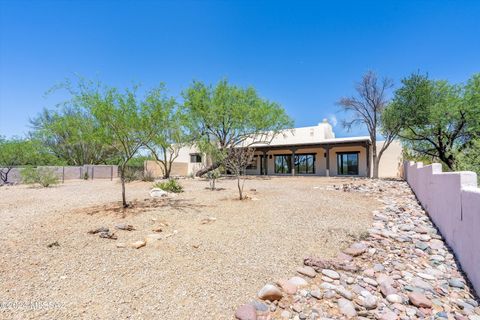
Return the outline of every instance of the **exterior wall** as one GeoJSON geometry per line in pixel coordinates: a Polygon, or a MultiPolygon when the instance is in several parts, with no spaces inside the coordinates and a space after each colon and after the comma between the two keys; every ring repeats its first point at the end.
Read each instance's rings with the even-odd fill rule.
{"type": "MultiPolygon", "coordinates": [[[[90,179],[111,179],[118,178],[118,166],[114,165],[86,165],[84,166],[42,166],[36,168],[49,168],[54,170],[60,180],[83,179],[86,172],[89,178],[90,179]]],[[[16,183],[20,183],[22,181],[21,176],[21,168],[13,168],[10,172],[8,176],[8,182],[16,183]]]]}
{"type": "MultiPolygon", "coordinates": [[[[171,176],[186,176],[193,175],[199,170],[205,167],[210,163],[204,154],[201,154],[202,159],[202,163],[194,163],[190,162],[190,158],[191,154],[198,154],[200,153],[195,146],[184,146],[179,149],[178,155],[173,162],[171,176]]],[[[144,168],[152,173],[154,177],[158,178],[164,176],[163,171],[161,164],[155,161],[151,160],[147,160],[144,164],[144,168]]]]}
{"type": "MultiPolygon", "coordinates": [[[[380,160],[379,169],[379,178],[400,178],[403,170],[402,157],[402,144],[398,141],[393,141],[385,151],[382,156],[380,160]]],[[[381,148],[383,144],[383,140],[377,143],[377,151],[381,148]]],[[[371,167],[373,168],[373,162],[371,167]]]]}
{"type": "Polygon", "coordinates": [[[480,189],[477,185],[477,175],[473,172],[451,172],[443,173],[441,164],[436,163],[424,167],[422,163],[404,162],[404,176],[420,202],[436,225],[455,254],[477,293],[480,294],[480,210],[480,189]]]}
{"type": "MultiPolygon", "coordinates": [[[[152,160],[147,160],[144,164],[144,169],[146,172],[150,172],[155,178],[160,178],[164,176],[164,172],[163,167],[159,162],[152,160]]],[[[188,176],[188,163],[174,161],[172,164],[171,175],[172,176],[188,176]]]]}

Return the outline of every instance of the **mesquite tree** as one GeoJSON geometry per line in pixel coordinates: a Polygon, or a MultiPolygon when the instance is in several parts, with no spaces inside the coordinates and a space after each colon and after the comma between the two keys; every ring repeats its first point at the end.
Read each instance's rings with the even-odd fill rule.
{"type": "Polygon", "coordinates": [[[363,75],[361,81],[356,84],[355,89],[358,95],[354,96],[341,98],[337,103],[343,111],[352,115],[351,119],[343,121],[344,128],[350,129],[356,125],[365,125],[369,133],[372,144],[373,172],[372,178],[378,178],[379,166],[380,160],[384,152],[398,135],[398,127],[394,126],[382,127],[382,115],[389,102],[387,98],[388,91],[393,87],[392,80],[385,78],[380,80],[374,72],[370,71],[363,75]],[[377,150],[377,134],[383,134],[385,140],[380,149],[381,150],[377,150]]]}
{"type": "Polygon", "coordinates": [[[456,169],[459,155],[463,160],[462,154],[475,145],[474,141],[480,137],[480,74],[473,75],[466,84],[457,85],[451,84],[446,81],[437,81],[429,79],[427,75],[413,74],[402,80],[402,85],[396,92],[392,103],[387,110],[394,124],[401,127],[400,137],[405,146],[417,156],[427,156],[434,160],[440,160],[451,170],[456,169]]]}
{"type": "Polygon", "coordinates": [[[119,168],[122,192],[122,201],[124,208],[128,207],[125,189],[125,172],[128,162],[158,134],[162,125],[164,103],[158,103],[157,97],[162,95],[165,87],[161,86],[146,93],[143,99],[139,98],[137,87],[121,91],[117,89],[81,80],[71,102],[88,110],[100,129],[99,136],[102,142],[116,149],[119,168]]]}
{"type": "Polygon", "coordinates": [[[239,146],[250,147],[260,143],[268,143],[284,129],[292,126],[292,121],[280,105],[262,98],[258,94],[253,87],[243,88],[229,84],[226,80],[222,80],[215,86],[209,86],[196,81],[183,93],[184,102],[182,108],[182,112],[188,120],[189,132],[195,140],[198,147],[206,153],[212,155],[212,163],[204,169],[197,172],[197,176],[201,176],[206,173],[219,167],[234,148],[239,146]]]}

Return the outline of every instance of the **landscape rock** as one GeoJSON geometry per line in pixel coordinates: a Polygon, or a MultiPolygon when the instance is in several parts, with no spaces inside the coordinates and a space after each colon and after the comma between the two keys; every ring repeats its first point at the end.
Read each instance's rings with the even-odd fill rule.
{"type": "Polygon", "coordinates": [[[314,278],[316,275],[316,270],[309,266],[304,266],[306,267],[301,267],[297,268],[297,272],[303,275],[307,276],[311,278],[314,278]]]}
{"type": "Polygon", "coordinates": [[[236,319],[241,320],[257,320],[257,315],[256,310],[254,306],[250,304],[246,304],[241,306],[236,310],[235,315],[236,319]]]}
{"type": "Polygon", "coordinates": [[[432,302],[423,294],[419,292],[412,292],[408,294],[409,301],[415,306],[423,308],[431,308],[432,306],[432,302]]]}
{"type": "Polygon", "coordinates": [[[168,193],[165,191],[159,188],[152,188],[149,193],[152,198],[159,198],[168,196],[168,193]]]}
{"type": "Polygon", "coordinates": [[[258,293],[258,297],[263,300],[267,300],[272,301],[280,300],[283,296],[283,295],[279,288],[274,285],[270,284],[266,284],[258,293]]]}
{"type": "Polygon", "coordinates": [[[132,243],[131,242],[131,247],[137,249],[144,247],[146,244],[146,242],[144,241],[138,240],[140,241],[136,241],[132,243]]]}
{"type": "Polygon", "coordinates": [[[358,314],[357,313],[354,306],[352,302],[346,299],[342,298],[340,298],[337,303],[338,303],[339,311],[348,318],[352,318],[356,316],[358,314]]]}

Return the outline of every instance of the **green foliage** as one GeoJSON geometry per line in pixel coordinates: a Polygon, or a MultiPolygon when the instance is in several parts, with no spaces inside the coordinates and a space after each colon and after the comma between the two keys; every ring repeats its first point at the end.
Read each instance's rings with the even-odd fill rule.
{"type": "Polygon", "coordinates": [[[480,74],[475,75],[464,85],[453,85],[445,81],[435,81],[430,79],[425,75],[414,74],[402,80],[402,87],[397,90],[392,104],[388,108],[391,125],[399,125],[402,129],[400,136],[404,145],[415,155],[427,156],[433,159],[442,161],[451,170],[455,169],[457,155],[462,153],[464,149],[468,147],[472,139],[480,135],[480,74]]]}
{"type": "Polygon", "coordinates": [[[33,185],[38,184],[43,187],[48,187],[59,183],[59,179],[54,169],[42,167],[38,168],[30,167],[26,167],[20,171],[23,183],[33,185]]]}
{"type": "MultiPolygon", "coordinates": [[[[101,128],[99,123],[95,121],[88,109],[74,101],[67,101],[55,110],[50,110],[46,109],[31,121],[34,129],[31,134],[36,139],[40,140],[45,147],[52,153],[69,165],[100,164],[106,164],[115,160],[116,156],[116,150],[110,145],[103,143],[101,139],[101,128]]],[[[71,90],[69,82],[64,86],[71,90]]]]}
{"type": "Polygon", "coordinates": [[[183,192],[183,188],[179,182],[175,179],[169,179],[168,181],[164,182],[159,182],[154,184],[153,187],[155,188],[159,188],[163,190],[168,192],[179,193],[183,192]]]}
{"type": "Polygon", "coordinates": [[[15,138],[7,139],[0,137],[0,180],[5,183],[8,182],[8,174],[13,167],[29,165],[48,165],[63,164],[55,156],[47,152],[37,140],[31,140],[15,138]]]}
{"type": "Polygon", "coordinates": [[[465,149],[464,151],[457,154],[457,158],[456,165],[455,169],[459,171],[475,171],[480,177],[480,139],[477,138],[472,142],[470,146],[465,149]]]}
{"type": "Polygon", "coordinates": [[[261,98],[253,87],[243,88],[228,84],[227,80],[222,80],[215,86],[207,85],[202,82],[194,81],[190,87],[183,92],[184,103],[181,108],[182,114],[186,119],[185,124],[188,128],[188,132],[195,141],[200,150],[213,158],[214,164],[210,167],[200,171],[200,175],[219,166],[222,161],[227,157],[230,149],[237,146],[253,146],[260,143],[268,143],[282,130],[292,126],[293,122],[280,105],[274,102],[261,98]]]}

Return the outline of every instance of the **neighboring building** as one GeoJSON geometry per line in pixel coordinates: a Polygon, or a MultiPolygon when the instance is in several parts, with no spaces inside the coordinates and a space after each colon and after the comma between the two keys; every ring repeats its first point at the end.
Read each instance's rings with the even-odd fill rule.
{"type": "MultiPolygon", "coordinates": [[[[251,164],[247,168],[246,173],[253,175],[277,175],[282,176],[291,175],[342,176],[355,176],[366,177],[372,175],[372,162],[371,139],[367,136],[344,138],[336,138],[331,126],[326,119],[316,126],[297,128],[286,130],[274,137],[269,144],[255,144],[255,154],[251,164]]],[[[178,158],[173,163],[178,170],[172,170],[172,175],[178,175],[183,176],[192,175],[201,168],[207,166],[207,159],[193,147],[185,147],[180,150],[178,158]]],[[[384,153],[380,164],[379,177],[399,177],[400,175],[402,149],[399,143],[394,141],[384,153]]],[[[153,161],[146,164],[150,168],[157,166],[153,161]]],[[[377,142],[379,150],[383,142],[377,142]]],[[[155,169],[155,174],[159,169],[155,169]]]]}

